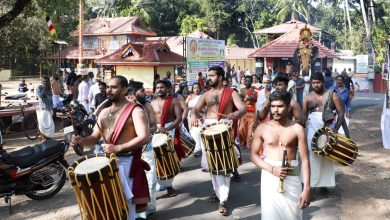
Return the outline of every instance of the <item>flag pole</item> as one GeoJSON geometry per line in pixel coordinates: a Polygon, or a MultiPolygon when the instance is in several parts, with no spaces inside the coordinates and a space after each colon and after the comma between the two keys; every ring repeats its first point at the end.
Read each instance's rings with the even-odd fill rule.
{"type": "Polygon", "coordinates": [[[83,65],[83,32],[82,34],[83,28],[83,0],[80,0],[79,3],[79,53],[77,69],[78,69],[78,73],[81,74],[81,70],[83,65]]]}

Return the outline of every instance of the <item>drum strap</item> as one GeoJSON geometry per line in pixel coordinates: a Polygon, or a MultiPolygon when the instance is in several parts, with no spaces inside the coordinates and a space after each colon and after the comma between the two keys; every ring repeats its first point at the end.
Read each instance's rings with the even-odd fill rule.
{"type": "MultiPolygon", "coordinates": [[[[225,87],[222,93],[220,102],[218,108],[218,113],[217,120],[219,121],[221,119],[225,109],[231,97],[234,90],[234,89],[227,87],[225,87]]],[[[237,136],[238,120],[233,120],[233,126],[234,140],[237,136]]],[[[233,108],[233,112],[237,110],[237,109],[234,105],[233,108]]]]}
{"type": "Polygon", "coordinates": [[[168,117],[172,103],[173,103],[173,98],[172,96],[168,96],[165,101],[163,107],[161,114],[160,122],[161,126],[161,127],[165,127],[165,125],[168,119],[168,117]]]}
{"type": "MultiPolygon", "coordinates": [[[[161,121],[160,119],[161,125],[161,127],[165,127],[165,125],[167,121],[170,110],[170,108],[173,102],[173,98],[172,96],[168,96],[164,103],[161,115],[161,121]]],[[[176,128],[175,131],[174,144],[175,150],[180,161],[185,155],[185,153],[183,147],[181,146],[180,135],[180,128],[176,128]]]]}
{"type": "Polygon", "coordinates": [[[136,106],[140,106],[139,104],[133,103],[128,103],[127,105],[116,121],[114,129],[110,139],[110,143],[115,144],[120,135],[123,128],[128,118],[131,114],[133,110],[136,106]]]}

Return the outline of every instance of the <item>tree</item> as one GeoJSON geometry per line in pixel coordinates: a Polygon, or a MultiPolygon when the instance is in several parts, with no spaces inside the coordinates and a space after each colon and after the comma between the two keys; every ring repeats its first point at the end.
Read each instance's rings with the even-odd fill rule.
{"type": "Polygon", "coordinates": [[[182,20],[181,25],[181,34],[184,35],[191,33],[197,30],[201,30],[202,31],[207,29],[207,22],[203,19],[193,15],[191,16],[187,16],[182,20]]]}
{"type": "Polygon", "coordinates": [[[307,1],[299,0],[286,0],[282,1],[278,1],[276,5],[276,7],[280,10],[277,14],[277,18],[282,22],[293,19],[299,20],[300,17],[304,19],[308,24],[310,20],[310,16],[308,8],[310,4],[309,5],[307,1]]]}
{"type": "MultiPolygon", "coordinates": [[[[19,15],[23,12],[23,10],[33,1],[31,0],[16,0],[11,10],[10,10],[6,13],[0,17],[0,30],[3,28],[12,21],[19,15]]],[[[1,3],[4,4],[5,4],[5,2],[1,3]]]]}

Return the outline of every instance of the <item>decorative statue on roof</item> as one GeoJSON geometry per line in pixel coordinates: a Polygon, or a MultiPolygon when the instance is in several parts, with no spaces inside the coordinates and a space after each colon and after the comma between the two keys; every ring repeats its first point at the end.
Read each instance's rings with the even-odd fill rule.
{"type": "Polygon", "coordinates": [[[311,60],[313,56],[312,31],[309,29],[306,24],[305,27],[301,29],[300,34],[298,49],[299,53],[300,65],[300,69],[308,72],[311,68],[311,60]]]}

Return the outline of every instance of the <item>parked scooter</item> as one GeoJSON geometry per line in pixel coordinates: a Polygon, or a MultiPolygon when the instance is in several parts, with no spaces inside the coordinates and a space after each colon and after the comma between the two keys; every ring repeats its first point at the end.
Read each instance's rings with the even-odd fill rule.
{"type": "Polygon", "coordinates": [[[22,149],[8,153],[3,148],[3,142],[0,132],[0,198],[4,197],[5,202],[9,204],[10,213],[12,212],[11,199],[12,194],[19,195],[23,194],[34,200],[41,200],[49,198],[53,196],[61,190],[66,180],[66,171],[69,166],[64,156],[68,149],[68,145],[62,140],[51,140],[32,146],[27,146],[22,149]]]}

